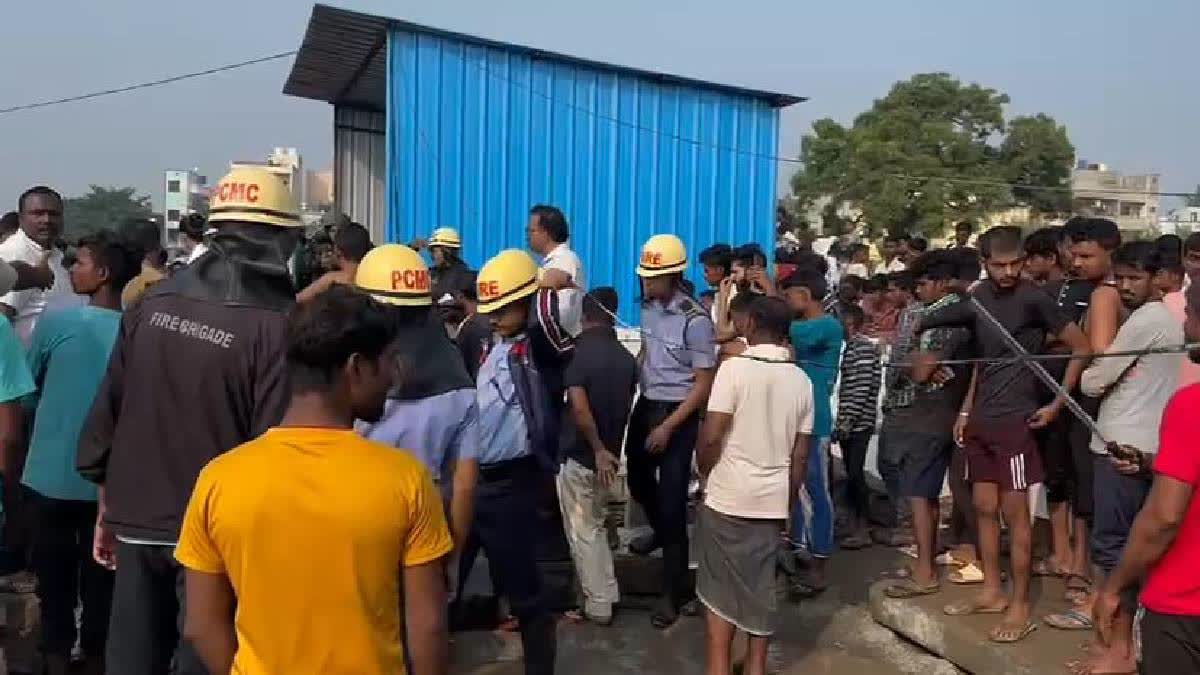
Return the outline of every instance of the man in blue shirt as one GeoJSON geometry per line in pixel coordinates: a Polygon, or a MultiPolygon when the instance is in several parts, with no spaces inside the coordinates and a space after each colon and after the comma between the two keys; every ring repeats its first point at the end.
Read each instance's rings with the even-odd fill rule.
{"type": "Polygon", "coordinates": [[[141,270],[142,249],[117,240],[111,233],[100,232],[80,240],[75,261],[69,272],[74,292],[90,297],[89,305],[45,313],[33,332],[27,362],[39,393],[29,453],[25,463],[22,481],[33,530],[32,567],[37,579],[42,628],[42,649],[49,675],[65,674],[77,636],[75,609],[78,601],[83,606],[78,633],[89,673],[104,673],[104,654],[114,575],[94,561],[91,551],[98,511],[96,486],[82,478],[74,467],[80,433],[107,365],[120,325],[121,290],[141,270]]]}
{"type": "Polygon", "coordinates": [[[813,561],[809,569],[809,578],[795,587],[794,592],[802,597],[816,595],[826,588],[825,568],[834,548],[834,511],[829,486],[829,449],[833,423],[830,401],[838,371],[843,338],[843,327],[837,319],[824,313],[822,301],[828,291],[824,275],[817,269],[802,265],[780,283],[780,291],[797,318],[791,325],[790,338],[797,362],[811,380],[815,405],[813,430],[808,462],[805,493],[798,502],[792,518],[792,538],[794,546],[806,548],[813,561]]]}

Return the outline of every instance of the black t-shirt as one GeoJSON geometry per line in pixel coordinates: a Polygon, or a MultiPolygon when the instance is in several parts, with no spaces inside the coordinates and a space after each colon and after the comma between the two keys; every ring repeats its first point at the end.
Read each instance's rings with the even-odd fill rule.
{"type": "MultiPolygon", "coordinates": [[[[1059,281],[1051,282],[1042,287],[1053,298],[1060,309],[1077,325],[1082,326],[1083,318],[1090,304],[1091,295],[1096,286],[1093,282],[1083,279],[1065,279],[1059,281]]],[[[1056,380],[1061,381],[1065,373],[1069,361],[1065,359],[1047,360],[1043,364],[1046,369],[1056,380]]],[[[1063,344],[1059,343],[1043,351],[1054,353],[1069,353],[1063,344]]],[[[1052,400],[1056,395],[1044,384],[1041,389],[1045,400],[1052,400]]]]}
{"type": "MultiPolygon", "coordinates": [[[[601,440],[609,451],[618,457],[636,386],[638,370],[636,360],[617,339],[615,331],[610,328],[594,327],[583,330],[576,340],[574,354],[564,373],[564,384],[566,388],[581,387],[586,395],[601,440]]],[[[565,457],[574,459],[589,469],[595,469],[594,453],[574,424],[569,421],[564,427],[563,449],[565,457]]]]}
{"type": "Polygon", "coordinates": [[[476,380],[486,348],[491,340],[492,333],[489,321],[485,315],[476,314],[465,321],[455,339],[467,369],[472,381],[476,380]]]}
{"type": "MultiPolygon", "coordinates": [[[[997,319],[1028,353],[1038,353],[1044,348],[1046,334],[1059,334],[1071,319],[1045,290],[1023,280],[1013,289],[1001,290],[989,281],[984,281],[974,293],[974,298],[997,319]]],[[[1028,417],[1038,408],[1042,399],[1038,380],[1023,362],[997,363],[983,365],[977,385],[973,413],[974,417],[995,418],[1028,417]]],[[[972,328],[976,355],[987,358],[1009,358],[1015,355],[1005,340],[986,319],[978,315],[972,303],[962,302],[922,317],[921,329],[947,325],[965,325],[972,328]]]]}

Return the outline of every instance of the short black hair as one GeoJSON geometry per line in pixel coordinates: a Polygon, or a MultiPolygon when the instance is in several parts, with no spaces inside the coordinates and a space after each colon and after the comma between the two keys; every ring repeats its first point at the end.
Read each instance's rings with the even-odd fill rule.
{"type": "Polygon", "coordinates": [[[24,191],[18,198],[18,212],[24,212],[24,205],[27,198],[34,195],[43,195],[52,197],[58,201],[60,205],[64,204],[63,198],[56,190],[44,185],[36,185],[24,191]]]}
{"type": "Polygon", "coordinates": [[[957,223],[954,228],[956,233],[964,231],[971,232],[973,233],[975,228],[973,222],[968,220],[964,220],[957,223]]]}
{"type": "Polygon", "coordinates": [[[4,214],[0,219],[0,232],[15,232],[19,227],[19,214],[13,210],[4,214]]]}
{"type": "Polygon", "coordinates": [[[917,257],[907,269],[914,281],[922,279],[941,280],[948,280],[956,278],[957,269],[954,262],[951,258],[948,251],[936,250],[926,252],[917,257]]]}
{"type": "Polygon", "coordinates": [[[979,254],[973,248],[955,248],[946,252],[946,257],[953,265],[955,269],[955,278],[961,281],[972,281],[980,279],[981,267],[979,254]]]}
{"type": "Polygon", "coordinates": [[[759,293],[739,293],[730,300],[729,305],[729,309],[730,313],[736,313],[740,314],[748,311],[750,306],[758,297],[763,297],[759,293]]]}
{"type": "Polygon", "coordinates": [[[614,321],[613,317],[619,309],[619,297],[615,288],[608,286],[594,288],[586,294],[582,307],[582,313],[585,319],[597,323],[608,325],[613,325],[614,321]]]}
{"type": "Polygon", "coordinates": [[[702,291],[699,295],[699,299],[710,298],[715,299],[716,295],[716,291],[710,288],[711,289],[706,289],[702,291]]]}
{"type": "Polygon", "coordinates": [[[856,305],[845,305],[840,310],[840,314],[843,324],[847,324],[857,326],[861,326],[865,324],[865,313],[863,309],[856,305]]]}
{"type": "Polygon", "coordinates": [[[907,247],[915,252],[922,253],[928,249],[928,242],[926,239],[919,237],[912,237],[907,240],[907,247]]]}
{"type": "Polygon", "coordinates": [[[909,292],[915,291],[915,279],[913,274],[907,270],[889,273],[887,276],[887,282],[889,286],[893,286],[909,292]]]}
{"type": "Polygon", "coordinates": [[[1154,243],[1149,241],[1134,241],[1123,244],[1114,252],[1112,262],[1113,266],[1126,266],[1154,275],[1164,267],[1164,256],[1154,243]]]}
{"type": "Polygon", "coordinates": [[[203,237],[208,228],[206,218],[202,215],[197,213],[193,213],[184,216],[179,223],[179,230],[192,241],[199,242],[203,240],[203,237]]]}
{"type": "Polygon", "coordinates": [[[887,285],[887,274],[876,274],[865,280],[863,287],[864,293],[871,293],[880,292],[886,289],[887,285]]]}
{"type": "Polygon", "coordinates": [[[765,266],[767,258],[762,248],[756,243],[747,243],[733,249],[732,256],[733,261],[747,267],[757,265],[765,266]]]}
{"type": "Polygon", "coordinates": [[[158,223],[150,219],[138,218],[132,218],[124,221],[118,231],[118,235],[142,248],[146,255],[150,255],[162,250],[162,231],[158,223]]]}
{"type": "Polygon", "coordinates": [[[998,226],[989,229],[979,238],[979,253],[985,260],[998,253],[1023,253],[1021,228],[1014,226],[998,226]]]}
{"type": "Polygon", "coordinates": [[[788,305],[782,299],[756,294],[741,294],[734,299],[735,303],[744,295],[752,296],[745,303],[746,307],[738,309],[747,314],[749,319],[753,321],[757,331],[778,342],[788,337],[793,314],[788,305]]]}
{"type": "Polygon", "coordinates": [[[792,288],[807,288],[815,301],[819,301],[827,295],[828,289],[824,273],[810,266],[799,266],[779,283],[781,290],[792,288]]]}
{"type": "Polygon", "coordinates": [[[854,287],[857,291],[862,292],[866,280],[858,275],[848,274],[841,277],[839,281],[839,286],[844,283],[848,283],[854,287]]]}
{"type": "Polygon", "coordinates": [[[1183,249],[1185,253],[1192,252],[1200,252],[1200,232],[1192,232],[1184,242],[1183,249]]]}
{"type": "Polygon", "coordinates": [[[884,236],[883,240],[885,243],[892,242],[898,244],[903,240],[904,236],[899,234],[893,233],[889,233],[884,236]]]}
{"type": "Polygon", "coordinates": [[[805,267],[819,271],[822,276],[828,274],[829,268],[829,263],[826,257],[811,251],[797,251],[790,257],[790,262],[797,267],[805,267]]]}
{"type": "Polygon", "coordinates": [[[1059,259],[1059,246],[1063,238],[1063,227],[1044,227],[1033,232],[1024,239],[1024,250],[1027,256],[1037,256],[1045,258],[1054,257],[1056,261],[1062,263],[1059,259]]]}
{"type": "Polygon", "coordinates": [[[370,237],[370,233],[361,224],[353,223],[338,228],[334,241],[335,249],[341,253],[343,257],[355,262],[360,262],[373,247],[370,237]]]}
{"type": "Polygon", "coordinates": [[[1121,244],[1121,236],[1118,226],[1113,221],[1103,218],[1077,216],[1070,219],[1064,226],[1068,231],[1073,243],[1091,241],[1096,243],[1106,250],[1114,252],[1121,244]]]}
{"type": "Polygon", "coordinates": [[[1160,236],[1155,240],[1155,244],[1158,249],[1165,254],[1169,255],[1182,256],[1183,250],[1183,239],[1177,235],[1173,234],[1165,234],[1160,236]]]}
{"type": "Polygon", "coordinates": [[[395,337],[397,330],[397,320],[379,303],[366,294],[344,285],[335,285],[312,301],[295,305],[289,316],[286,358],[293,392],[327,391],[336,381],[337,373],[354,353],[373,359],[379,357],[395,337]]]}
{"type": "Polygon", "coordinates": [[[701,251],[698,256],[702,265],[722,268],[726,277],[729,275],[733,256],[733,250],[730,245],[723,243],[718,243],[710,246],[701,251]]]}
{"type": "Polygon", "coordinates": [[[530,215],[537,217],[538,226],[542,228],[555,243],[562,243],[567,241],[570,235],[569,225],[562,211],[556,207],[539,203],[531,208],[530,215]]]}
{"type": "Polygon", "coordinates": [[[137,242],[121,237],[109,230],[99,230],[80,238],[75,247],[79,249],[87,249],[97,264],[108,271],[107,285],[118,293],[141,271],[142,262],[145,256],[145,250],[137,242]]]}

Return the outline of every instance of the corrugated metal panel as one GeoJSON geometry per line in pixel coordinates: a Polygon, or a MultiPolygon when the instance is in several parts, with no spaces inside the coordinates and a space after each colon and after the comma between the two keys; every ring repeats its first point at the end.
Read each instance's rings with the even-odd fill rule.
{"type": "Polygon", "coordinates": [[[336,105],[334,116],[334,179],[336,208],[367,228],[371,233],[374,241],[385,241],[386,175],[386,148],[385,117],[383,113],[359,110],[336,105]]]}
{"type": "Polygon", "coordinates": [[[388,238],[401,242],[445,224],[462,230],[465,260],[475,267],[503,248],[524,246],[528,208],[535,203],[552,203],[566,212],[572,228],[572,244],[586,265],[591,285],[614,285],[622,297],[622,318],[633,321],[638,313],[632,300],[641,293],[634,272],[641,243],[654,233],[674,232],[683,238],[692,256],[710,243],[756,241],[769,251],[773,237],[778,113],[762,99],[645,77],[427,34],[393,30],[388,44],[388,238]]]}

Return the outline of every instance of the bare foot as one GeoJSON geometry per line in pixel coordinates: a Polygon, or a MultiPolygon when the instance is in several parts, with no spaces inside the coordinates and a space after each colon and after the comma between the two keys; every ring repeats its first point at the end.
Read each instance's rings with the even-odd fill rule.
{"type": "Polygon", "coordinates": [[[1117,652],[1125,650],[1105,649],[1088,659],[1067,663],[1067,669],[1074,675],[1111,675],[1137,673],[1137,665],[1130,654],[1123,655],[1117,652]]]}

